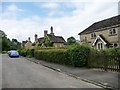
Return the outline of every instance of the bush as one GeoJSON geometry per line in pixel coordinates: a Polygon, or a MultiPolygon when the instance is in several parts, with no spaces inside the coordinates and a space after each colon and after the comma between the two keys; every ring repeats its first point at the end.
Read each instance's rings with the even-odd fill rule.
{"type": "Polygon", "coordinates": [[[90,50],[90,48],[85,46],[81,46],[77,44],[75,45],[74,46],[74,47],[69,49],[68,51],[69,53],[70,58],[73,63],[73,64],[76,68],[76,65],[78,67],[82,67],[87,65],[87,59],[89,58],[87,58],[89,54],[90,50]]]}
{"type": "Polygon", "coordinates": [[[29,57],[34,57],[34,49],[33,49],[21,48],[23,49],[19,49],[19,51],[20,55],[26,57],[26,56],[29,57]]]}
{"type": "Polygon", "coordinates": [[[67,62],[68,58],[67,50],[61,49],[54,49],[52,50],[36,50],[35,53],[35,58],[42,60],[44,60],[50,62],[56,63],[69,65],[69,64],[68,60],[67,62]]]}
{"type": "Polygon", "coordinates": [[[20,54],[23,56],[31,57],[35,57],[37,59],[44,60],[50,62],[57,63],[61,64],[74,66],[77,67],[82,67],[87,66],[89,53],[90,53],[90,48],[88,46],[84,45],[81,46],[79,43],[74,43],[76,44],[73,44],[65,48],[57,48],[49,47],[45,48],[45,47],[37,49],[33,48],[35,49],[26,49],[24,48],[20,50],[20,54]]]}
{"type": "Polygon", "coordinates": [[[8,52],[6,51],[2,51],[2,54],[6,54],[8,52]]]}
{"type": "Polygon", "coordinates": [[[87,56],[88,56],[90,51],[89,47],[83,46],[78,45],[80,44],[75,44],[71,46],[70,45],[68,49],[57,49],[43,50],[35,50],[35,58],[42,60],[48,61],[50,62],[62,64],[75,66],[82,67],[87,65],[87,56]]]}

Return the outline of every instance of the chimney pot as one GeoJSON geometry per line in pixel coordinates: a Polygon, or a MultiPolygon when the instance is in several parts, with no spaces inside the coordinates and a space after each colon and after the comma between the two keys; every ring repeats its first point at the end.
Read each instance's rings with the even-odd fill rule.
{"type": "Polygon", "coordinates": [[[48,32],[47,30],[44,30],[44,37],[46,37],[48,32]]]}
{"type": "Polygon", "coordinates": [[[54,35],[53,31],[53,27],[51,25],[50,31],[51,29],[51,33],[49,34],[54,35]]]}

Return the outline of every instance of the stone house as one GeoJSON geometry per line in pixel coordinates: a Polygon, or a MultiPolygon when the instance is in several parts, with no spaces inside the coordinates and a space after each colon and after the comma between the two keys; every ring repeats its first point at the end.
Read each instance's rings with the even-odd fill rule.
{"type": "Polygon", "coordinates": [[[51,29],[51,33],[49,35],[47,30],[44,30],[44,37],[38,38],[37,34],[35,34],[35,44],[38,45],[44,45],[44,41],[45,37],[48,37],[49,39],[52,43],[54,47],[64,47],[65,46],[65,42],[66,42],[62,36],[58,36],[54,35],[53,31],[53,27],[51,25],[50,31],[51,29]]]}
{"type": "Polygon", "coordinates": [[[31,41],[29,36],[28,40],[24,41],[22,41],[22,47],[28,48],[32,48],[33,46],[32,42],[31,41]]]}
{"type": "Polygon", "coordinates": [[[120,15],[118,15],[113,17],[97,22],[94,23],[83,31],[78,34],[79,36],[80,34],[80,39],[81,43],[86,43],[90,45],[92,47],[99,49],[111,48],[120,47],[120,15]]]}

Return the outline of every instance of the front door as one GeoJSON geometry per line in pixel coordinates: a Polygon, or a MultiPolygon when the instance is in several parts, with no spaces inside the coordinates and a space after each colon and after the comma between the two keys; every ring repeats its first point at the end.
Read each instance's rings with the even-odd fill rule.
{"type": "Polygon", "coordinates": [[[103,43],[97,43],[97,49],[102,50],[100,49],[104,49],[104,47],[103,43]]]}

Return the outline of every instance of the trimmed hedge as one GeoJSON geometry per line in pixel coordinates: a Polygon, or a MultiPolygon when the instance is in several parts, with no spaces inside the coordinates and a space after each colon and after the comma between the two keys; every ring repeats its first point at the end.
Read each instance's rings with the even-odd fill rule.
{"type": "Polygon", "coordinates": [[[34,57],[34,49],[31,49],[23,48],[19,50],[20,55],[26,57],[26,56],[29,57],[34,57]]]}
{"type": "Polygon", "coordinates": [[[74,66],[77,67],[82,67],[87,66],[87,62],[88,56],[90,52],[90,48],[86,46],[75,45],[74,47],[68,50],[69,54],[69,56],[71,60],[72,61],[74,66]]]}
{"type": "Polygon", "coordinates": [[[35,57],[36,59],[43,60],[50,62],[57,63],[61,64],[68,65],[76,67],[82,67],[97,68],[106,67],[108,64],[109,66],[118,65],[120,62],[120,48],[108,49],[98,51],[98,50],[91,48],[85,45],[74,44],[67,47],[63,48],[53,48],[49,47],[45,48],[45,47],[37,49],[33,48],[35,49],[26,49],[24,48],[19,50],[20,55],[24,56],[24,57],[28,56],[26,57],[35,57]]]}
{"type": "Polygon", "coordinates": [[[36,50],[35,53],[35,58],[37,59],[44,60],[50,62],[62,64],[69,64],[70,65],[68,61],[69,60],[68,55],[68,54],[67,50],[60,49],[62,50],[58,49],[59,50],[52,49],[54,50],[44,50],[46,51],[42,50],[36,50]]]}
{"type": "Polygon", "coordinates": [[[62,64],[67,65],[75,66],[79,67],[83,67],[87,65],[87,56],[88,56],[90,51],[89,47],[77,45],[72,45],[74,46],[67,49],[58,49],[44,50],[35,50],[35,54],[34,54],[36,59],[44,60],[50,62],[62,64]]]}

